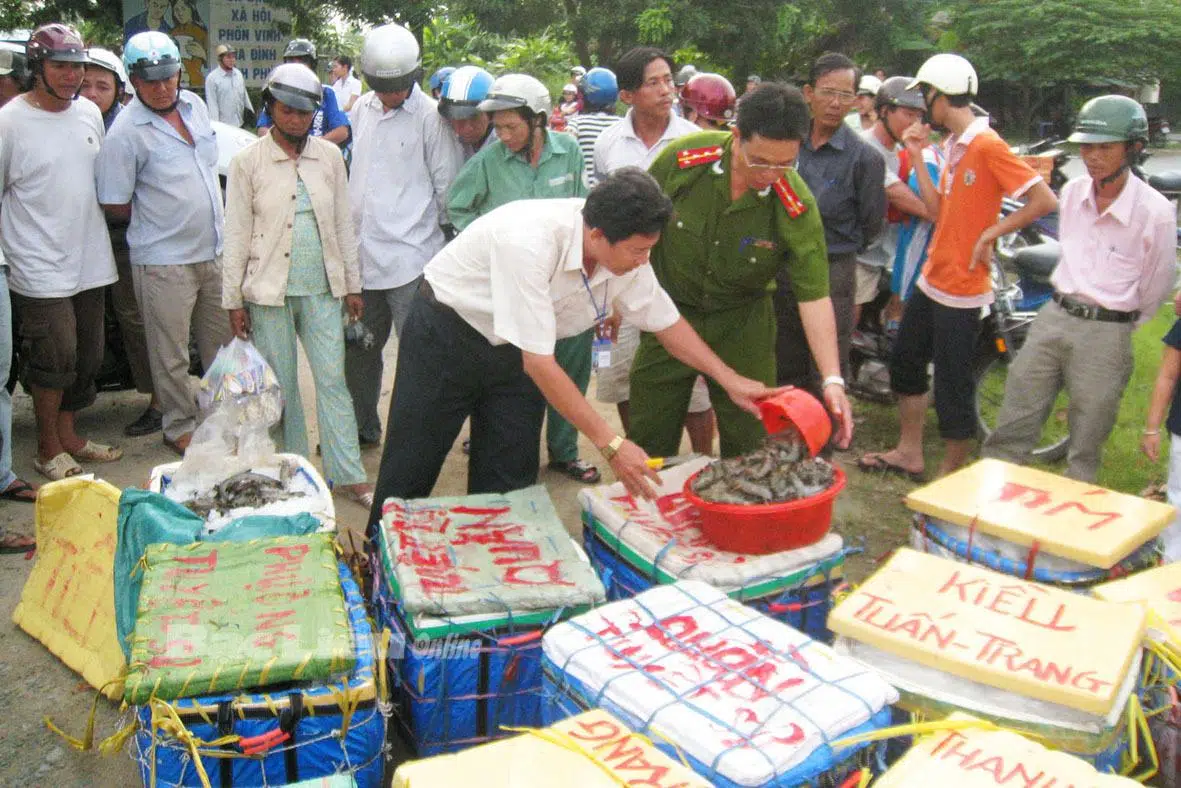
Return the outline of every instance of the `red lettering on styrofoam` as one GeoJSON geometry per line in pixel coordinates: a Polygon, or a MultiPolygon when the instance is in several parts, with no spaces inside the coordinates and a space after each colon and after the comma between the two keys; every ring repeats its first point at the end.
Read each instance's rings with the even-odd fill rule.
{"type": "Polygon", "coordinates": [[[199,612],[195,610],[187,615],[176,615],[162,614],[159,618],[161,625],[161,632],[166,635],[174,622],[181,622],[186,623],[192,626],[196,626],[200,623],[199,612]]]}
{"type": "Polygon", "coordinates": [[[202,658],[198,657],[176,657],[164,655],[158,655],[150,658],[147,663],[149,668],[181,668],[194,667],[202,663],[202,658]]]}
{"type": "Polygon", "coordinates": [[[1102,512],[1094,511],[1083,504],[1076,501],[1069,501],[1046,511],[1046,516],[1053,516],[1072,509],[1077,510],[1085,515],[1099,518],[1086,528],[1090,531],[1098,530],[1117,520],[1122,519],[1122,515],[1117,512],[1102,512]]]}
{"type": "Polygon", "coordinates": [[[496,565],[504,565],[517,563],[538,562],[542,559],[541,546],[535,543],[524,541],[516,541],[499,546],[490,548],[489,552],[496,556],[492,562],[496,565]]]}
{"type": "Polygon", "coordinates": [[[311,596],[311,589],[306,588],[300,591],[277,591],[265,592],[254,597],[254,601],[258,604],[262,605],[283,604],[289,604],[311,596]]]}
{"type": "Polygon", "coordinates": [[[275,649],[281,639],[290,642],[298,640],[298,637],[293,633],[281,631],[277,631],[264,634],[260,633],[256,635],[253,641],[254,646],[260,648],[275,649]]]}
{"type": "Polygon", "coordinates": [[[562,579],[560,561],[556,560],[545,564],[516,565],[507,567],[502,577],[502,581],[507,584],[535,586],[544,585],[550,586],[555,585],[570,587],[576,586],[574,582],[562,579]]]}
{"type": "Polygon", "coordinates": [[[1003,503],[1015,502],[1026,495],[1030,494],[1030,500],[1022,504],[1026,509],[1035,509],[1051,502],[1051,495],[1047,490],[1033,487],[1014,482],[1004,482],[1000,492],[994,500],[1003,503]]]}

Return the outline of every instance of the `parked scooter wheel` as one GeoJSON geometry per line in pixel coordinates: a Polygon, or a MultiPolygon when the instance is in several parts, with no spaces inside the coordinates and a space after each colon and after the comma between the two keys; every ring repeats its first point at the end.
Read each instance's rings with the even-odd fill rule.
{"type": "MultiPolygon", "coordinates": [[[[996,352],[977,356],[975,375],[976,383],[975,406],[978,437],[982,442],[990,436],[1001,408],[1010,363],[1013,357],[1013,351],[1005,353],[996,352]]],[[[1070,439],[1067,415],[1069,399],[1065,392],[1060,392],[1052,407],[1037,445],[1032,452],[1033,459],[1040,462],[1056,462],[1064,459],[1068,451],[1070,439]]]]}

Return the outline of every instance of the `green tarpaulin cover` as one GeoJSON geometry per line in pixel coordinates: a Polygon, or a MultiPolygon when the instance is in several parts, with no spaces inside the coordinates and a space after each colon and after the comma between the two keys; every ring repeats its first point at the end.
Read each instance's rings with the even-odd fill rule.
{"type": "Polygon", "coordinates": [[[293,681],[330,681],[347,674],[355,665],[354,649],[330,533],[301,536],[275,537],[236,542],[149,545],[140,567],[143,575],[125,691],[126,702],[139,705],[154,696],[165,700],[280,684],[293,681]]]}

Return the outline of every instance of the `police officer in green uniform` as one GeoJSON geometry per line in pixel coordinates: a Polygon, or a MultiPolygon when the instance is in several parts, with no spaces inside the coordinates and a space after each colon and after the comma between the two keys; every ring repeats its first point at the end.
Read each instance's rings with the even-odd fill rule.
{"type": "MultiPolygon", "coordinates": [[[[799,90],[781,83],[763,83],[740,102],[736,132],[704,132],[683,137],[666,148],[648,170],[674,202],[675,214],[651,255],[652,269],[681,312],[709,346],[740,374],[773,386],[776,378],[775,357],[776,323],[771,294],[777,272],[785,266],[798,299],[807,341],[824,380],[824,402],[839,425],[836,444],[846,446],[852,435],[852,417],[839,369],[835,319],[828,291],[828,266],[822,222],[814,198],[792,167],[810,123],[807,107],[799,90]]],[[[644,334],[631,372],[631,439],[654,457],[676,453],[696,371],[672,357],[651,334],[644,334]]],[[[717,415],[723,457],[754,450],[765,435],[758,419],[734,406],[714,382],[708,381],[717,415]]]]}

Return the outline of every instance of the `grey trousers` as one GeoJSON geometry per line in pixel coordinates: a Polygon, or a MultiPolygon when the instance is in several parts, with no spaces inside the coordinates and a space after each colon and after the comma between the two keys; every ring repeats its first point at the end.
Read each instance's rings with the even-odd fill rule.
{"type": "Polygon", "coordinates": [[[189,345],[190,329],[195,333],[199,352],[206,369],[211,365],[218,350],[232,338],[226,310],[221,306],[221,266],[218,260],[178,265],[132,265],[132,271],[143,318],[153,385],[162,407],[164,438],[173,441],[196,429],[198,412],[189,371],[189,345]]]}
{"type": "Polygon", "coordinates": [[[1085,482],[1095,482],[1100,464],[1102,448],[1115,424],[1124,390],[1133,371],[1132,336],[1135,324],[1092,321],[1074,317],[1066,313],[1057,303],[1050,301],[1042,308],[1008,374],[1004,399],[995,430],[983,447],[983,455],[1021,464],[1027,462],[1058,394],[1064,387],[1069,395],[1068,422],[1071,437],[1066,476],[1085,482]]]}
{"type": "MultiPolygon", "coordinates": [[[[820,394],[821,378],[814,361],[799,312],[799,307],[787,270],[781,270],[777,277],[778,290],[773,294],[778,327],[776,347],[777,369],[777,384],[792,385],[820,394]]],[[[838,348],[842,375],[849,379],[849,353],[853,324],[857,262],[854,254],[829,255],[830,293],[836,323],[838,348]]]]}
{"type": "Polygon", "coordinates": [[[414,296],[421,280],[421,276],[407,284],[396,288],[379,290],[362,290],[364,305],[362,321],[376,337],[371,348],[365,349],[354,343],[346,343],[345,361],[346,381],[353,403],[360,440],[364,443],[379,443],[382,437],[382,427],[378,411],[383,370],[383,351],[392,330],[400,337],[414,296]]]}

